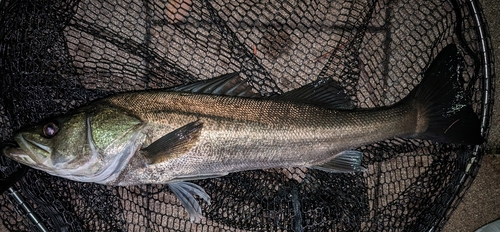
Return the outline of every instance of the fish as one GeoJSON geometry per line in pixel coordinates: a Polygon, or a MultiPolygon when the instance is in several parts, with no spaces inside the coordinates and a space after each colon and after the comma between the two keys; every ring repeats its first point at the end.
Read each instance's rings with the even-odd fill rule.
{"type": "Polygon", "coordinates": [[[8,146],[2,150],[5,155],[21,163],[57,176],[80,182],[90,182],[115,186],[126,186],[148,184],[167,184],[188,212],[191,222],[199,222],[203,217],[201,208],[196,198],[200,197],[210,205],[210,197],[202,187],[189,181],[221,177],[231,173],[249,170],[294,167],[311,168],[334,173],[363,172],[363,153],[354,149],[361,146],[397,137],[403,138],[432,140],[437,142],[473,145],[484,143],[480,121],[467,99],[460,70],[462,57],[456,45],[451,44],[442,49],[423,74],[421,82],[402,100],[392,105],[368,109],[357,109],[338,82],[327,79],[319,80],[280,95],[264,97],[255,92],[249,84],[242,79],[239,72],[225,74],[219,77],[169,89],[123,93],[101,99],[63,115],[20,130],[13,136],[18,146],[8,146]]]}

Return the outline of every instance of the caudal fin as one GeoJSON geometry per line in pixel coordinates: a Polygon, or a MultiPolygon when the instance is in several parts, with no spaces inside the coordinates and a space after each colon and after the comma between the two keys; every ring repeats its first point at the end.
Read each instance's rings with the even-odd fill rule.
{"type": "Polygon", "coordinates": [[[417,88],[413,90],[407,99],[413,101],[419,112],[418,120],[422,131],[415,137],[448,143],[467,144],[481,144],[484,140],[480,131],[480,121],[470,105],[469,99],[463,89],[463,82],[461,74],[460,65],[463,58],[458,51],[456,45],[452,44],[444,48],[437,56],[424,74],[423,79],[417,88]]]}

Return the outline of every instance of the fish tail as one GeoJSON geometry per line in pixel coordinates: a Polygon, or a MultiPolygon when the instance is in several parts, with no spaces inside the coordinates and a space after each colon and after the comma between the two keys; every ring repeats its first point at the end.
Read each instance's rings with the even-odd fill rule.
{"type": "Polygon", "coordinates": [[[470,103],[468,97],[463,89],[463,82],[461,74],[460,65],[463,58],[457,49],[456,45],[452,44],[444,48],[437,56],[426,71],[420,85],[416,87],[404,101],[411,101],[416,108],[418,113],[417,120],[417,134],[412,137],[447,143],[468,144],[480,144],[484,142],[481,132],[481,124],[470,103]]]}

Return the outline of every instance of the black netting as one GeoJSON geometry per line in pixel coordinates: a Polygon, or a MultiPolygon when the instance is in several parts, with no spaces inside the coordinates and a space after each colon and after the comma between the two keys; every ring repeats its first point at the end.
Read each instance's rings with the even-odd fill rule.
{"type": "MultiPolygon", "coordinates": [[[[393,104],[407,95],[421,80],[421,74],[440,50],[450,43],[457,43],[464,55],[463,76],[475,110],[481,117],[483,135],[487,134],[490,113],[492,73],[486,29],[476,2],[463,0],[435,1],[266,1],[140,0],[22,1],[0,0],[0,130],[2,142],[11,141],[14,130],[52,116],[59,115],[93,100],[121,92],[170,87],[237,71],[264,97],[288,91],[320,78],[330,78],[339,81],[359,109],[393,104]]],[[[230,174],[226,177],[196,181],[212,197],[212,205],[202,204],[205,219],[199,224],[190,223],[187,213],[165,185],[149,185],[129,187],[115,187],[69,181],[30,169],[24,178],[0,196],[0,216],[6,228],[15,231],[57,230],[66,231],[387,231],[435,230],[442,227],[474,175],[483,154],[483,146],[446,145],[422,140],[392,139],[359,148],[364,154],[363,165],[368,170],[363,173],[331,174],[316,170],[295,168],[250,171],[230,174]]],[[[2,155],[0,159],[0,178],[5,178],[22,167],[2,155]]]]}

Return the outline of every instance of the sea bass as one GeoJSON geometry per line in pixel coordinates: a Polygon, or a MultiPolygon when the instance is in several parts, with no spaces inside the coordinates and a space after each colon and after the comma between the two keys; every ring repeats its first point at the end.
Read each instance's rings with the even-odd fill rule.
{"type": "Polygon", "coordinates": [[[333,81],[325,80],[315,82],[278,96],[264,98],[256,96],[249,85],[239,79],[239,73],[229,74],[210,80],[179,87],[164,91],[146,91],[121,94],[102,99],[67,114],[19,131],[14,137],[20,147],[8,147],[3,150],[5,155],[24,164],[54,175],[77,181],[123,186],[158,183],[167,184],[188,211],[191,221],[197,221],[202,217],[201,208],[194,198],[196,194],[209,203],[210,199],[202,187],[186,181],[224,176],[229,173],[247,170],[287,167],[308,167],[333,172],[352,172],[365,170],[361,167],[362,153],[351,149],[393,137],[428,139],[440,142],[466,144],[479,144],[483,142],[480,130],[480,121],[470,105],[466,103],[460,73],[461,56],[455,45],[449,45],[441,51],[423,75],[422,82],[401,101],[391,106],[369,109],[353,109],[353,105],[340,86],[333,81]]]}

